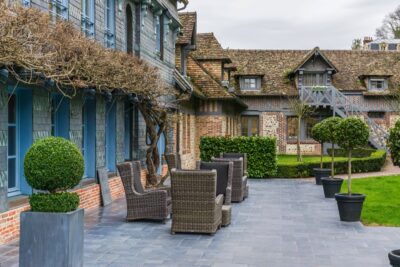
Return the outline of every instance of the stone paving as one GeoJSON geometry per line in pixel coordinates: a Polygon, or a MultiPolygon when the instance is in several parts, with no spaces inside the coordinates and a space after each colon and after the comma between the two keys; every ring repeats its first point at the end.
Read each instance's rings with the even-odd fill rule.
{"type": "MultiPolygon", "coordinates": [[[[250,197],[242,203],[233,205],[233,222],[229,227],[221,229],[215,236],[184,234],[170,235],[170,221],[166,225],[154,222],[124,222],[125,204],[123,199],[117,201],[107,208],[92,210],[87,213],[85,225],[85,266],[125,266],[171,266],[256,267],[330,267],[334,266],[369,267],[389,266],[387,255],[388,251],[400,248],[400,228],[378,227],[365,227],[359,223],[340,223],[335,200],[324,199],[322,188],[304,180],[250,180],[250,197]]],[[[18,245],[0,246],[0,267],[17,266],[18,245]]]]}

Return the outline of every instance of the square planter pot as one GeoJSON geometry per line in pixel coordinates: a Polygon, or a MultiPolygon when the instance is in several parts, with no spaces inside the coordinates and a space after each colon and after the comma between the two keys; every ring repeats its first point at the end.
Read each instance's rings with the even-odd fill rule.
{"type": "Polygon", "coordinates": [[[20,266],[29,267],[83,267],[83,251],[84,229],[84,209],[79,209],[73,212],[65,213],[25,212],[21,213],[20,238],[20,245],[19,262],[20,266]]]}

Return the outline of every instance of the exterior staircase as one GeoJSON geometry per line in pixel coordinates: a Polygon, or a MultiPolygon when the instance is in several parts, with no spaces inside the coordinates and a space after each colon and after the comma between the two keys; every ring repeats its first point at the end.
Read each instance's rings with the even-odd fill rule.
{"type": "Polygon", "coordinates": [[[362,118],[368,125],[370,129],[370,136],[369,143],[377,149],[383,149],[387,150],[386,141],[388,137],[388,133],[386,129],[379,125],[373,120],[369,118],[367,112],[361,110],[357,105],[353,103],[341,92],[333,86],[302,86],[300,90],[300,99],[305,102],[314,107],[329,107],[339,116],[343,118],[354,116],[362,118]]]}

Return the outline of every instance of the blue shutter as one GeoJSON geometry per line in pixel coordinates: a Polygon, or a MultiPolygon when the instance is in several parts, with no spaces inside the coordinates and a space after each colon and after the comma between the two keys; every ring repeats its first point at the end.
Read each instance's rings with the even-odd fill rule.
{"type": "Polygon", "coordinates": [[[22,5],[25,7],[30,7],[31,5],[31,1],[29,0],[22,0],[22,5]]]}
{"type": "Polygon", "coordinates": [[[163,156],[165,152],[165,138],[164,134],[162,134],[157,144],[159,154],[160,158],[160,165],[158,166],[157,173],[161,175],[162,171],[163,161],[163,156]]]}
{"type": "Polygon", "coordinates": [[[32,189],[27,182],[24,173],[24,162],[25,156],[28,150],[31,146],[33,141],[33,126],[32,119],[33,117],[32,90],[28,89],[19,89],[17,93],[18,98],[18,102],[17,106],[18,110],[17,114],[18,114],[17,124],[18,132],[18,169],[20,185],[20,190],[22,194],[28,195],[32,194],[32,189]]]}
{"type": "Polygon", "coordinates": [[[116,104],[113,100],[112,102],[108,102],[106,106],[106,162],[108,170],[108,171],[113,172],[117,171],[116,170],[116,104]]]}
{"type": "Polygon", "coordinates": [[[106,24],[105,35],[106,47],[111,48],[115,48],[115,0],[106,0],[106,24]]]}
{"type": "Polygon", "coordinates": [[[83,139],[84,137],[84,149],[85,171],[85,177],[89,177],[93,178],[95,177],[96,159],[95,155],[96,149],[96,104],[95,99],[86,99],[85,102],[84,114],[84,119],[85,129],[83,139]]]}

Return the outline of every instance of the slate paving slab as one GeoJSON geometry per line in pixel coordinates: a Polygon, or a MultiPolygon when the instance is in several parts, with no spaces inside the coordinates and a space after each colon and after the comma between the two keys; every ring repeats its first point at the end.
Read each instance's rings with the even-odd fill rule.
{"type": "MultiPolygon", "coordinates": [[[[400,247],[400,228],[390,227],[366,227],[359,223],[340,223],[335,200],[324,198],[322,188],[306,180],[278,180],[250,180],[250,197],[241,203],[233,204],[232,224],[226,228],[222,228],[215,236],[183,234],[170,235],[170,220],[166,225],[155,222],[125,222],[125,199],[118,200],[108,207],[87,211],[85,219],[85,247],[84,256],[85,266],[141,267],[152,266],[241,267],[305,267],[333,267],[337,266],[366,267],[389,267],[387,256],[389,251],[400,247]]],[[[17,243],[0,247],[0,267],[17,266],[18,247],[17,243]]]]}

